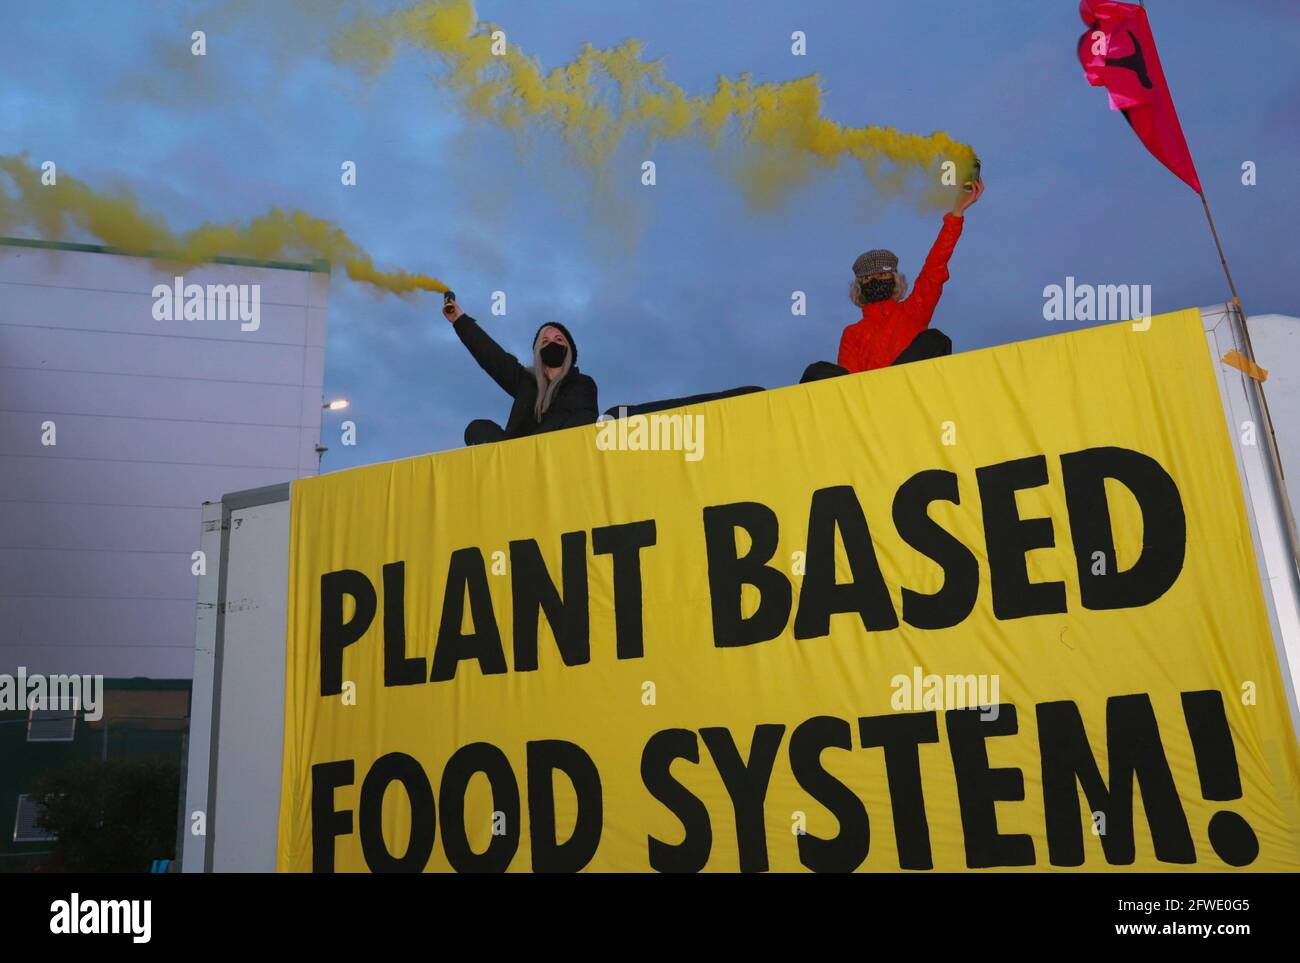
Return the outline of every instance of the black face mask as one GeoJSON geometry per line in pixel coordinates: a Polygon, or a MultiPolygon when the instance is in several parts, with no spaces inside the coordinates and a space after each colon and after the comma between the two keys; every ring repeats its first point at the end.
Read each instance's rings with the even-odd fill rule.
{"type": "Polygon", "coordinates": [[[561,368],[568,354],[568,346],[553,342],[542,347],[539,353],[542,363],[549,368],[561,368]]]}
{"type": "Polygon", "coordinates": [[[860,291],[864,303],[869,304],[885,300],[893,296],[895,289],[895,281],[893,277],[878,279],[870,279],[860,282],[860,291]]]}

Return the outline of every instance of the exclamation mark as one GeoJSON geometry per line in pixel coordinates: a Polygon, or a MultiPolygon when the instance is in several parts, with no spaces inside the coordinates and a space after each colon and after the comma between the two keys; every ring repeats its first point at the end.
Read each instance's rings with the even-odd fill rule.
{"type": "MultiPolygon", "coordinates": [[[[1235,751],[1221,693],[1215,689],[1181,693],[1184,712],[1193,746],[1203,798],[1214,801],[1227,801],[1242,798],[1242,791],[1235,751]]],[[[1241,815],[1228,809],[1215,812],[1209,821],[1208,835],[1212,848],[1222,860],[1232,866],[1245,866],[1254,861],[1259,851],[1259,844],[1253,829],[1241,815]]]]}

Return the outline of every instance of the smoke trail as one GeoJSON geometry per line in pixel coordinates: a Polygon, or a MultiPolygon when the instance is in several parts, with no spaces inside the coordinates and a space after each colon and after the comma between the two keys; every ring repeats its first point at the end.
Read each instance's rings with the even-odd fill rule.
{"type": "Polygon", "coordinates": [[[341,264],[350,278],[398,295],[421,290],[446,292],[444,283],[427,275],[377,269],[370,256],[333,223],[301,212],[273,209],[243,224],[206,223],[184,234],[175,234],[161,218],[143,211],[132,195],[99,193],[85,183],[60,172],[55,185],[42,185],[40,172],[22,155],[0,155],[0,232],[32,227],[42,238],[57,240],[78,229],[111,247],[146,253],[185,263],[197,263],[220,256],[267,260],[323,257],[333,264],[341,264]],[[6,175],[13,191],[4,189],[6,175]]]}
{"type": "Polygon", "coordinates": [[[923,137],[887,127],[846,127],[822,116],[824,95],[817,74],[786,82],[754,84],[748,73],[734,79],[720,76],[712,95],[693,96],[665,78],[661,62],[643,60],[640,42],[633,39],[606,50],[585,45],[572,63],[548,70],[509,41],[503,51],[493,52],[493,24],[478,24],[472,0],[425,0],[394,14],[358,20],[334,41],[335,58],[375,74],[388,65],[403,44],[434,54],[447,69],[440,79],[459,94],[467,110],[517,132],[541,126],[558,130],[583,162],[597,172],[629,132],[639,132],[652,141],[698,137],[715,150],[730,136],[747,152],[749,161],[742,183],[751,200],[767,206],[806,179],[810,166],[833,167],[843,160],[856,160],[881,193],[900,193],[908,174],[935,171],[942,160],[954,161],[959,179],[968,176],[975,158],[974,150],[940,131],[923,137]]]}

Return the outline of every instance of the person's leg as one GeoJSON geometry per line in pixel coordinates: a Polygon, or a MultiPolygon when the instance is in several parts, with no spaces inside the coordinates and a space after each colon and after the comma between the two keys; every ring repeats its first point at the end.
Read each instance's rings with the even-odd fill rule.
{"type": "Polygon", "coordinates": [[[848,374],[847,370],[837,364],[825,361],[818,361],[809,365],[805,370],[800,380],[800,384],[848,374]]]}
{"type": "Polygon", "coordinates": [[[899,355],[892,364],[897,365],[950,355],[952,351],[952,343],[950,338],[938,329],[928,328],[920,333],[899,355]]]}
{"type": "Polygon", "coordinates": [[[504,429],[494,422],[486,419],[475,419],[466,427],[464,435],[465,445],[470,446],[504,440],[506,436],[504,429]]]}

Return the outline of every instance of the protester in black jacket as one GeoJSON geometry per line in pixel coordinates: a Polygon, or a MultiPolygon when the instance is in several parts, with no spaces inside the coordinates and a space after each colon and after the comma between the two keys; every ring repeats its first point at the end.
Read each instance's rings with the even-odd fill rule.
{"type": "Polygon", "coordinates": [[[592,378],[580,372],[576,365],[576,344],[566,327],[556,322],[544,324],[533,338],[533,367],[526,367],[497,344],[454,300],[444,306],[443,313],[477,362],[514,401],[504,429],[493,421],[482,419],[473,420],[465,430],[465,444],[473,445],[594,423],[598,415],[597,386],[592,378]]]}

